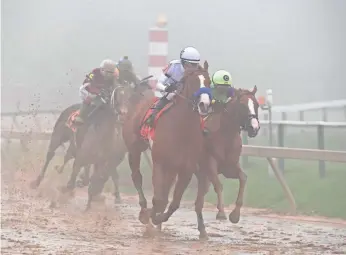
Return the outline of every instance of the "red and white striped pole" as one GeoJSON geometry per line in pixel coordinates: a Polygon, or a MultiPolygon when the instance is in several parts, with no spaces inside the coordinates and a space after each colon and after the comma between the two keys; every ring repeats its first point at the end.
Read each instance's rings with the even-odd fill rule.
{"type": "Polygon", "coordinates": [[[167,18],[163,15],[159,15],[158,20],[157,18],[156,26],[149,30],[149,57],[148,70],[148,74],[154,76],[150,81],[150,85],[154,88],[156,84],[157,80],[162,73],[162,69],[167,65],[168,55],[168,31],[166,27],[167,23],[167,18]]]}

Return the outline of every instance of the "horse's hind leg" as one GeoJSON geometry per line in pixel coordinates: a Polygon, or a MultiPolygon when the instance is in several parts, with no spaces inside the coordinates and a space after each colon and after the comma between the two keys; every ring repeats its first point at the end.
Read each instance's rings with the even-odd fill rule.
{"type": "Polygon", "coordinates": [[[240,210],[243,204],[243,199],[245,187],[247,179],[247,176],[244,171],[240,168],[239,163],[238,163],[236,167],[239,173],[239,189],[235,207],[231,213],[229,215],[229,220],[233,223],[237,223],[239,222],[240,214],[240,210]]]}
{"type": "Polygon", "coordinates": [[[64,156],[64,161],[62,166],[61,164],[61,166],[57,168],[57,172],[60,174],[62,173],[66,165],[69,161],[75,157],[75,148],[71,141],[70,144],[64,156]]]}
{"type": "Polygon", "coordinates": [[[204,198],[206,194],[208,191],[210,183],[207,177],[206,173],[200,171],[196,173],[196,175],[198,183],[198,191],[197,196],[195,202],[195,211],[197,216],[198,228],[198,229],[200,233],[200,239],[206,239],[208,236],[206,231],[205,228],[204,220],[202,210],[203,210],[204,202],[204,198]]]}
{"type": "Polygon", "coordinates": [[[40,173],[37,177],[35,181],[31,182],[30,186],[32,187],[30,188],[37,188],[40,184],[43,179],[49,164],[53,157],[54,157],[56,149],[62,144],[68,140],[68,139],[63,133],[62,135],[59,129],[58,131],[54,132],[54,130],[50,141],[50,142],[44,165],[40,173]]]}
{"type": "Polygon", "coordinates": [[[141,207],[141,211],[139,216],[139,220],[144,224],[148,224],[149,220],[149,219],[147,211],[147,201],[144,194],[142,186],[142,175],[140,171],[140,167],[141,153],[140,151],[129,151],[128,156],[128,161],[132,172],[131,176],[135,187],[138,193],[139,199],[139,204],[141,207]]]}

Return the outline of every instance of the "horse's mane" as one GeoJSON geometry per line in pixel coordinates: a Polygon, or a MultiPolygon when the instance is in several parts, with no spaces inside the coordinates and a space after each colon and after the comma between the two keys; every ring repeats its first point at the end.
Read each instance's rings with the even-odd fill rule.
{"type": "Polygon", "coordinates": [[[239,95],[250,94],[251,93],[252,95],[252,91],[251,91],[247,89],[237,88],[239,89],[235,89],[235,93],[239,95]]]}
{"type": "Polygon", "coordinates": [[[184,81],[189,77],[194,74],[199,73],[197,74],[201,74],[206,78],[205,82],[207,85],[207,87],[209,87],[211,83],[211,82],[208,71],[209,65],[207,61],[205,61],[203,67],[200,65],[199,64],[197,70],[189,70],[184,72],[184,77],[183,75],[182,81],[184,81]]]}

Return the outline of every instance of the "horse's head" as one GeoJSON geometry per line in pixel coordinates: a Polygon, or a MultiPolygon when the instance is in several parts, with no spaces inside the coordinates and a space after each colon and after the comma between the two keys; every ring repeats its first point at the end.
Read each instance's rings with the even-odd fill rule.
{"type": "Polygon", "coordinates": [[[235,91],[235,95],[234,99],[235,99],[238,106],[238,115],[241,127],[248,132],[248,137],[253,137],[257,136],[260,127],[258,119],[258,112],[259,104],[255,96],[255,95],[257,91],[257,87],[255,86],[250,92],[249,90],[237,89],[235,91]]]}
{"type": "Polygon", "coordinates": [[[121,118],[128,113],[128,105],[131,94],[133,89],[129,86],[118,86],[113,90],[111,98],[111,105],[114,110],[121,118]]]}
{"type": "Polygon", "coordinates": [[[182,98],[188,99],[194,102],[193,106],[197,108],[200,115],[204,115],[208,114],[209,108],[211,101],[211,92],[210,87],[211,81],[208,72],[208,65],[206,61],[203,69],[200,65],[196,70],[186,70],[182,82],[182,89],[178,92],[178,96],[182,98]]]}

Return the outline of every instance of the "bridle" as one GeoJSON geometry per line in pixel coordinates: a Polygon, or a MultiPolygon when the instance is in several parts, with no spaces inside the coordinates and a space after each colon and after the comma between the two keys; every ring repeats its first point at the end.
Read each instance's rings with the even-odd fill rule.
{"type": "MultiPolygon", "coordinates": [[[[245,120],[245,123],[240,123],[240,126],[241,130],[247,131],[249,130],[249,126],[251,126],[251,121],[252,119],[256,119],[258,122],[258,116],[255,114],[248,113],[248,117],[246,122],[245,120]]],[[[228,113],[228,115],[230,114],[226,107],[228,102],[229,102],[234,99],[235,101],[235,105],[236,103],[238,107],[239,106],[241,105],[240,100],[242,96],[246,95],[247,94],[242,94],[238,96],[236,96],[233,98],[229,97],[226,102],[224,108],[224,112],[228,113]]]]}

